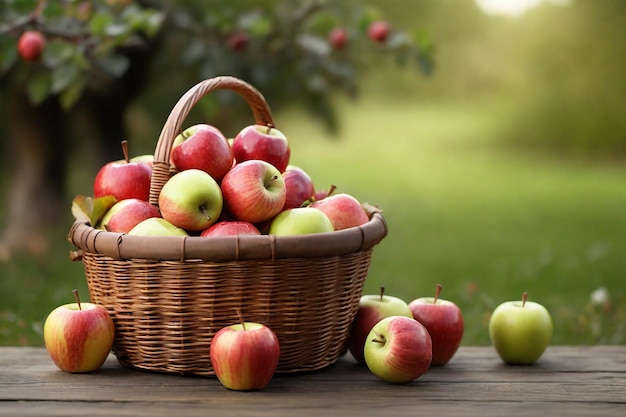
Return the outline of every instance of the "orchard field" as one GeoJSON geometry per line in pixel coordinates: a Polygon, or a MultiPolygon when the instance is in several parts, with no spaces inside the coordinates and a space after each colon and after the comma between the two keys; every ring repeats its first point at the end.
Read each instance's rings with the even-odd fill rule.
{"type": "MultiPolygon", "coordinates": [[[[333,185],[383,209],[389,225],[389,234],[375,249],[365,292],[374,293],[383,284],[388,293],[408,300],[433,293],[436,283],[443,285],[442,297],[458,302],[466,318],[464,345],[488,344],[487,321],[491,310],[502,301],[518,298],[526,290],[530,299],[547,305],[555,322],[554,344],[626,343],[626,291],[623,276],[626,267],[624,230],[626,226],[626,195],[623,190],[626,167],[615,162],[563,161],[539,154],[515,152],[498,145],[499,123],[491,116],[504,103],[483,103],[479,106],[425,104],[378,94],[357,102],[339,101],[343,124],[339,138],[330,135],[307,115],[296,110],[275,114],[277,126],[289,136],[295,163],[309,171],[318,186],[333,185]]],[[[87,290],[81,265],[69,262],[66,235],[71,222],[68,200],[68,222],[51,228],[48,254],[42,257],[22,256],[4,264],[0,286],[0,345],[41,345],[43,320],[53,307],[72,300],[71,290],[77,288],[86,296],[87,290]]],[[[89,193],[89,177],[75,183],[76,192],[89,193]]]]}

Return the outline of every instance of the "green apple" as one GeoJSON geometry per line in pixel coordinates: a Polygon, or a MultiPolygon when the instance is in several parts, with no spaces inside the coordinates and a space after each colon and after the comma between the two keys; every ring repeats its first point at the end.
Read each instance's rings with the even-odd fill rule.
{"type": "Polygon", "coordinates": [[[489,323],[489,333],[492,344],[503,361],[508,364],[527,365],[535,363],[541,356],[549,344],[553,333],[553,323],[549,311],[543,306],[535,302],[527,301],[527,293],[523,293],[522,300],[503,302],[493,311],[489,323]]]}
{"type": "Polygon", "coordinates": [[[206,229],[217,221],[222,211],[223,205],[223,196],[219,184],[207,173],[198,169],[189,169],[180,172],[171,177],[165,184],[161,190],[158,202],[162,217],[174,225],[189,231],[198,231],[206,229]]]}
{"type": "Polygon", "coordinates": [[[333,225],[327,215],[321,211],[310,207],[300,207],[282,211],[274,217],[270,225],[269,234],[283,236],[309,234],[326,232],[330,232],[334,231],[333,225]]]}
{"type": "Polygon", "coordinates": [[[189,234],[185,230],[174,225],[162,218],[149,218],[139,223],[128,232],[129,235],[148,236],[185,236],[189,234]]]}

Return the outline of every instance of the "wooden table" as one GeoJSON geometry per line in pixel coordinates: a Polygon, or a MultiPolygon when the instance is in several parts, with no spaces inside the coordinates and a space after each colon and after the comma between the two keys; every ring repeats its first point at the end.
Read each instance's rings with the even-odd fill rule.
{"type": "Polygon", "coordinates": [[[152,373],[124,368],[111,356],[100,371],[90,374],[68,374],[57,369],[43,348],[0,348],[0,415],[5,416],[248,416],[405,416],[573,416],[626,416],[626,346],[550,347],[539,362],[532,366],[509,366],[502,364],[491,347],[463,347],[448,365],[431,370],[419,379],[406,385],[393,385],[380,380],[348,356],[342,358],[334,365],[324,370],[305,374],[276,376],[263,391],[241,392],[227,390],[214,378],[187,377],[152,373]]]}

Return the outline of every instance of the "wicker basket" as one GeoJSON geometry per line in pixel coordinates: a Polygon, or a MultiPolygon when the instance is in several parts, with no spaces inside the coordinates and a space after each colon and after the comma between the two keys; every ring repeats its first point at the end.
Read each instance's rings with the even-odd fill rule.
{"type": "MultiPolygon", "coordinates": [[[[317,370],[332,364],[345,352],[351,323],[355,315],[370,263],[373,247],[387,235],[387,227],[379,211],[372,209],[369,222],[359,227],[328,233],[282,237],[269,235],[204,238],[195,236],[183,237],[142,237],[99,230],[84,222],[75,221],[67,237],[78,249],[75,254],[83,262],[91,300],[106,307],[115,322],[116,334],[113,351],[122,365],[151,371],[205,376],[214,375],[208,354],[212,337],[221,327],[238,322],[238,309],[246,320],[264,323],[274,330],[280,342],[281,352],[277,372],[284,373],[317,370]]],[[[218,89],[232,90],[244,98],[252,110],[257,124],[273,124],[271,113],[263,97],[254,87],[234,77],[217,77],[200,82],[180,98],[165,123],[155,150],[150,202],[157,206],[159,192],[172,173],[168,162],[173,142],[191,108],[205,95],[218,89]]]]}

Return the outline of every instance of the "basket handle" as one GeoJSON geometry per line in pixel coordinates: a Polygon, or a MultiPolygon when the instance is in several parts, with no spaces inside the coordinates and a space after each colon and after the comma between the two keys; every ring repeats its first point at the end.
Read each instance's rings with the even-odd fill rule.
{"type": "Polygon", "coordinates": [[[173,108],[164,125],[160,135],[155,149],[150,190],[149,201],[153,206],[158,206],[158,198],[162,188],[170,177],[170,155],[175,138],[182,130],[182,125],[191,110],[201,98],[213,91],[220,89],[231,90],[243,97],[253,112],[256,124],[274,126],[271,111],[263,95],[254,87],[245,81],[229,76],[221,76],[202,81],[191,88],[182,96],[173,108]]]}

